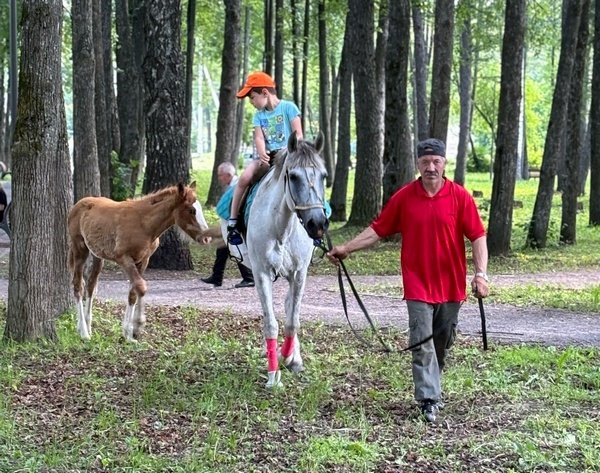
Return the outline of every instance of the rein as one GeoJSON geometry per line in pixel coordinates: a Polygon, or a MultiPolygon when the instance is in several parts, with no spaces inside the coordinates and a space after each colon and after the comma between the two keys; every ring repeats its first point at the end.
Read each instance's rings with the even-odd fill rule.
{"type": "MultiPolygon", "coordinates": [[[[367,342],[357,331],[353,326],[349,318],[347,306],[347,302],[345,288],[342,276],[342,270],[347,279],[353,294],[373,332],[382,346],[384,351],[388,353],[393,351],[383,339],[380,334],[370,316],[352,281],[344,263],[343,260],[339,260],[338,271],[338,282],[340,289],[340,294],[345,316],[349,326],[355,337],[365,346],[372,349],[372,345],[367,342]]],[[[326,253],[333,248],[329,234],[325,233],[328,248],[321,242],[320,248],[326,253]]]]}
{"type": "MultiPolygon", "coordinates": [[[[338,259],[339,263],[338,268],[338,281],[340,289],[340,294],[345,315],[350,328],[357,339],[366,347],[372,348],[372,345],[367,342],[363,337],[359,335],[357,331],[352,325],[349,318],[347,307],[346,293],[342,276],[342,270],[347,280],[355,298],[370,326],[373,332],[377,337],[385,352],[391,353],[393,351],[380,335],[372,320],[353,283],[342,259],[338,259]]],[[[451,317],[446,322],[430,335],[422,340],[399,351],[410,351],[426,343],[445,330],[453,320],[451,317]]],[[[326,232],[327,248],[322,242],[316,246],[326,253],[327,253],[333,248],[329,234],[326,232]]],[[[487,350],[487,342],[483,345],[487,350]]],[[[481,299],[480,300],[480,306],[482,306],[481,299]]]]}

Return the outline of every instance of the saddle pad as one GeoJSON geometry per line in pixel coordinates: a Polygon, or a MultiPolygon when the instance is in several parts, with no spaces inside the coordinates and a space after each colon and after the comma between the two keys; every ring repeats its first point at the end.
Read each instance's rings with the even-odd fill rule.
{"type": "Polygon", "coordinates": [[[230,216],[230,210],[232,198],[233,196],[234,186],[227,189],[218,202],[216,207],[216,211],[219,217],[224,218],[222,219],[228,220],[230,216]]]}
{"type": "MultiPolygon", "coordinates": [[[[234,187],[230,187],[223,195],[217,204],[216,209],[217,214],[223,219],[228,220],[230,215],[230,210],[234,187]]],[[[260,181],[251,187],[250,192],[246,200],[244,215],[244,223],[247,228],[250,208],[260,183],[260,181]]],[[[325,213],[328,218],[331,216],[332,210],[329,202],[325,199],[324,205],[325,209],[325,213]]]]}

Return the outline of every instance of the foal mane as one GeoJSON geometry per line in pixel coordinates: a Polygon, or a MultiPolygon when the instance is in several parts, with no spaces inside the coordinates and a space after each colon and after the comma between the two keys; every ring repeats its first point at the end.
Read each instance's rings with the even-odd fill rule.
{"type": "Polygon", "coordinates": [[[274,178],[279,179],[282,173],[287,169],[310,167],[322,169],[324,168],[324,162],[317,150],[314,143],[310,142],[310,141],[298,140],[295,151],[291,152],[286,148],[281,149],[277,154],[275,158],[274,169],[274,178]]]}
{"type": "Polygon", "coordinates": [[[192,203],[196,200],[196,195],[194,190],[188,186],[179,183],[179,184],[167,187],[137,198],[128,200],[134,200],[146,202],[151,205],[155,205],[168,199],[178,199],[179,194],[183,193],[183,200],[192,203]]]}

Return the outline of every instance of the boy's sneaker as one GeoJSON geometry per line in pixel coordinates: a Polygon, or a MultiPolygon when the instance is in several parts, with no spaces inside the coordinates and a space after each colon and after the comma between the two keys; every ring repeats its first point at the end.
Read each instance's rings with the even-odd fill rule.
{"type": "Polygon", "coordinates": [[[424,400],[421,405],[421,411],[424,417],[427,422],[435,422],[436,419],[439,412],[438,402],[433,400],[424,400]]]}
{"type": "Polygon", "coordinates": [[[237,246],[242,244],[243,243],[243,239],[241,235],[237,229],[234,227],[230,226],[227,228],[228,232],[227,240],[229,244],[237,246]]]}

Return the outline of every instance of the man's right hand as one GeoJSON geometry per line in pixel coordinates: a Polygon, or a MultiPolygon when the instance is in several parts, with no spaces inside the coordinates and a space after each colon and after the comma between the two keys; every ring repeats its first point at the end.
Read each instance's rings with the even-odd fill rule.
{"type": "Polygon", "coordinates": [[[331,249],[327,254],[327,256],[330,262],[336,265],[339,265],[340,261],[346,258],[350,254],[347,250],[345,245],[339,245],[341,246],[336,246],[331,249]]]}

